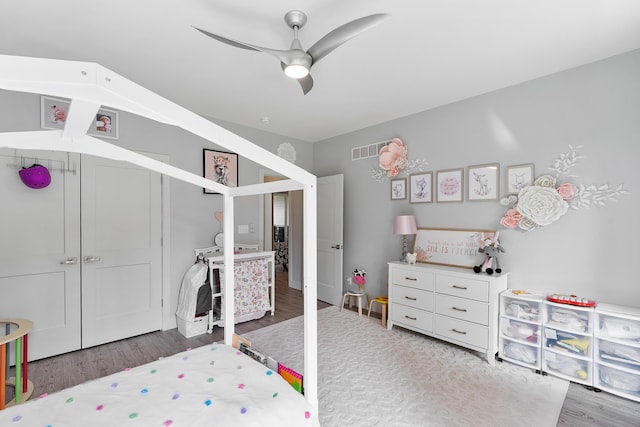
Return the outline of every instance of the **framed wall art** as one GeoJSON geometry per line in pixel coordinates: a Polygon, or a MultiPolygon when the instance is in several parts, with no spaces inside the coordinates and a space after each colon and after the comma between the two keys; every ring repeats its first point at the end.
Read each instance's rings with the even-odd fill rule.
{"type": "Polygon", "coordinates": [[[463,202],[463,191],[464,183],[463,181],[464,171],[461,167],[457,169],[441,170],[436,172],[436,200],[438,203],[449,202],[463,202]]]}
{"type": "Polygon", "coordinates": [[[409,203],[429,203],[433,201],[432,188],[432,172],[422,172],[409,175],[409,203]]]}
{"type": "Polygon", "coordinates": [[[95,125],[88,131],[88,134],[102,138],[115,139],[119,139],[119,116],[117,111],[104,108],[101,108],[96,115],[95,125]]]}
{"type": "Polygon", "coordinates": [[[507,189],[507,193],[512,194],[517,194],[520,190],[533,184],[535,179],[534,164],[524,164],[520,165],[506,166],[507,189]]]}
{"type": "Polygon", "coordinates": [[[498,200],[499,174],[499,166],[498,162],[493,164],[489,164],[473,166],[468,167],[467,177],[468,199],[470,201],[498,200]]]}
{"type": "Polygon", "coordinates": [[[70,105],[70,101],[51,97],[41,96],[41,129],[63,129],[65,125],[70,105]]]}
{"type": "MultiPolygon", "coordinates": [[[[71,102],[67,100],[45,96],[41,96],[41,128],[46,129],[64,129],[71,102]]],[[[110,139],[119,139],[119,119],[118,112],[111,109],[101,108],[96,115],[95,123],[93,123],[87,133],[90,135],[110,139]]]]}
{"type": "MultiPolygon", "coordinates": [[[[229,187],[238,187],[238,155],[234,153],[207,149],[203,149],[203,176],[206,178],[229,187]]],[[[205,188],[203,190],[205,194],[221,194],[205,188]]]]}
{"type": "Polygon", "coordinates": [[[417,254],[416,262],[435,264],[459,267],[470,268],[481,263],[484,259],[484,255],[477,250],[481,247],[484,239],[495,237],[496,230],[449,229],[429,228],[418,228],[414,241],[414,246],[412,252],[417,254]]]}
{"type": "Polygon", "coordinates": [[[390,194],[391,200],[403,200],[407,199],[407,182],[406,178],[394,178],[390,180],[391,184],[390,189],[391,193],[390,194]]]}

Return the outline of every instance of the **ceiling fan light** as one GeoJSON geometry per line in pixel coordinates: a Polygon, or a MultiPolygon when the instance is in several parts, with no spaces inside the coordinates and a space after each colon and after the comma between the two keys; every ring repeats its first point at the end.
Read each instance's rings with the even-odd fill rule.
{"type": "Polygon", "coordinates": [[[306,67],[302,65],[290,64],[292,65],[287,66],[284,71],[287,76],[291,78],[298,79],[306,77],[309,73],[309,69],[306,67]]]}

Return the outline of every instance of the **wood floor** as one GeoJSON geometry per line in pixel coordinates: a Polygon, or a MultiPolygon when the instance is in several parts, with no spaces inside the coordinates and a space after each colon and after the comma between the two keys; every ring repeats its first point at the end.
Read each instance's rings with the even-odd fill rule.
{"type": "MultiPolygon", "coordinates": [[[[50,393],[93,379],[114,373],[129,367],[140,365],[191,348],[223,340],[223,329],[215,327],[212,335],[206,334],[186,339],[176,329],[163,332],[156,332],[87,349],[35,361],[29,364],[29,378],[34,382],[34,396],[50,393]]],[[[598,393],[571,382],[559,419],[558,426],[567,427],[591,426],[640,427],[640,404],[603,392],[598,393]]],[[[267,315],[260,319],[236,325],[236,332],[241,334],[289,319],[303,314],[303,296],[301,291],[289,289],[286,283],[286,272],[276,272],[276,316],[267,315]]],[[[329,305],[318,301],[318,310],[329,305]]]]}

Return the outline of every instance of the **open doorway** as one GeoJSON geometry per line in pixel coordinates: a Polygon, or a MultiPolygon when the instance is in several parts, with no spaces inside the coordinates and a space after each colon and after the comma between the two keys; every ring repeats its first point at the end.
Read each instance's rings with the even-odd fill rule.
{"type": "MultiPolygon", "coordinates": [[[[275,265],[276,283],[283,287],[291,287],[289,252],[291,235],[291,192],[281,192],[265,195],[264,200],[264,223],[263,238],[265,250],[273,250],[275,253],[275,265]]],[[[270,182],[283,179],[282,177],[266,175],[263,178],[264,182],[270,182]]]]}

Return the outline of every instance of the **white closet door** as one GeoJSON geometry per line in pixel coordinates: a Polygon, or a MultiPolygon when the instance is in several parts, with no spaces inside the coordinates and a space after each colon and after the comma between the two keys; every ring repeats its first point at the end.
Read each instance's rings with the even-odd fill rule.
{"type": "Polygon", "coordinates": [[[160,329],[162,325],[161,235],[161,175],[123,162],[82,155],[82,347],[84,348],[160,329]]]}
{"type": "Polygon", "coordinates": [[[317,299],[338,306],[340,305],[343,288],[342,284],[343,262],[343,174],[317,178],[317,253],[318,260],[317,299]]]}
{"type": "Polygon", "coordinates": [[[34,323],[33,332],[29,334],[29,357],[33,360],[80,349],[80,230],[78,225],[80,221],[79,193],[80,189],[80,173],[61,172],[70,159],[72,169],[78,166],[79,155],[47,151],[18,151],[1,149],[0,157],[0,317],[5,318],[17,317],[31,319],[34,323]],[[31,189],[23,184],[18,175],[18,170],[11,166],[17,162],[29,166],[36,160],[49,168],[52,178],[51,185],[42,189],[31,189]]]}

